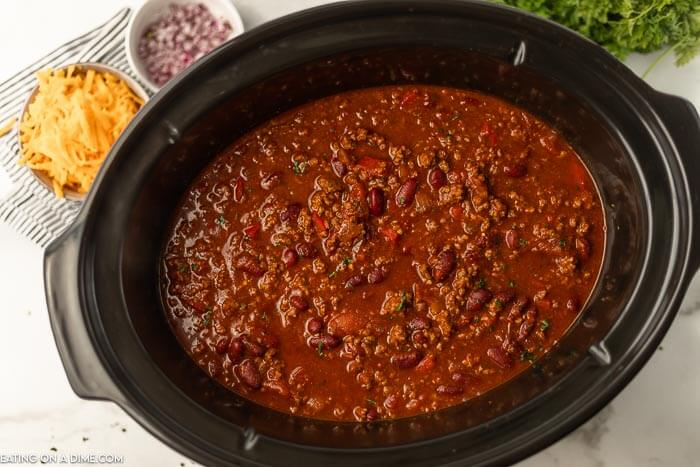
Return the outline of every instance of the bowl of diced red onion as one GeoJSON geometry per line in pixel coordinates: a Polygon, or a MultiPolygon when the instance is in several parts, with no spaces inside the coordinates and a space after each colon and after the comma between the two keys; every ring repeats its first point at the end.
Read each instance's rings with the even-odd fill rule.
{"type": "Polygon", "coordinates": [[[153,91],[157,91],[173,77],[203,56],[233,37],[244,32],[244,27],[240,15],[231,0],[148,0],[132,15],[126,35],[127,58],[131,67],[145,84],[153,91]]]}

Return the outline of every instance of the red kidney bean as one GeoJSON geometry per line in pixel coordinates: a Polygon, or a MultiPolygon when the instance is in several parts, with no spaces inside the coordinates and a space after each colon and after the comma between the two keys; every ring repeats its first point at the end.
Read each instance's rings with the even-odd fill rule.
{"type": "Polygon", "coordinates": [[[293,307],[299,311],[304,311],[308,309],[309,308],[309,304],[307,299],[300,295],[292,295],[289,299],[290,303],[293,307]]]}
{"type": "Polygon", "coordinates": [[[410,331],[424,330],[429,328],[430,324],[427,319],[422,317],[418,316],[413,318],[408,322],[407,327],[410,331]]]}
{"type": "Polygon", "coordinates": [[[579,311],[580,309],[580,303],[577,297],[572,296],[567,300],[566,305],[566,309],[570,312],[575,313],[579,311]]]}
{"type": "Polygon", "coordinates": [[[260,186],[265,190],[270,190],[274,188],[280,184],[281,180],[280,174],[277,172],[273,172],[263,176],[260,182],[260,186]]]}
{"type": "Polygon", "coordinates": [[[516,249],[518,245],[518,236],[516,231],[514,230],[508,230],[505,234],[505,241],[508,248],[512,249],[516,249]]]}
{"type": "Polygon", "coordinates": [[[414,199],[417,187],[417,180],[413,178],[408,180],[401,185],[397,191],[395,199],[397,206],[404,207],[410,205],[414,199]]]}
{"type": "Polygon", "coordinates": [[[447,177],[441,169],[437,168],[432,168],[428,173],[427,177],[427,181],[430,187],[434,190],[438,190],[442,187],[447,183],[447,177]]]}
{"type": "Polygon", "coordinates": [[[348,289],[352,289],[361,285],[364,283],[364,277],[360,275],[354,275],[347,280],[345,284],[345,288],[348,289]]]}
{"type": "Polygon", "coordinates": [[[509,314],[508,312],[507,321],[512,322],[521,315],[523,311],[528,304],[530,300],[526,297],[518,297],[511,307],[509,314]]]}
{"type": "Polygon", "coordinates": [[[262,378],[258,369],[253,360],[249,359],[245,359],[238,367],[237,375],[242,382],[248,386],[253,389],[259,389],[262,385],[262,378]]]}
{"type": "Polygon", "coordinates": [[[265,348],[261,345],[253,341],[249,338],[247,336],[243,336],[242,341],[246,352],[253,355],[257,357],[263,356],[265,353],[265,348]]]}
{"type": "Polygon", "coordinates": [[[230,338],[226,337],[220,337],[217,341],[215,345],[215,352],[221,355],[224,354],[228,351],[230,338]]]}
{"type": "Polygon", "coordinates": [[[257,236],[259,232],[261,227],[260,223],[254,222],[244,227],[243,232],[247,237],[251,239],[255,239],[257,236]]]}
{"type": "Polygon", "coordinates": [[[320,332],[322,330],[323,326],[323,321],[321,318],[315,317],[309,319],[306,324],[307,331],[311,334],[316,334],[320,332]]]}
{"type": "Polygon", "coordinates": [[[327,333],[322,333],[318,335],[310,337],[308,340],[308,344],[313,348],[318,348],[318,346],[322,344],[324,349],[330,349],[338,347],[342,343],[341,339],[335,336],[331,335],[327,333]]]}
{"type": "Polygon", "coordinates": [[[368,199],[369,211],[372,215],[376,216],[380,216],[383,214],[385,207],[385,198],[384,193],[382,189],[378,187],[374,187],[369,190],[368,199]]]}
{"type": "Polygon", "coordinates": [[[371,422],[372,421],[376,420],[378,417],[378,413],[376,409],[377,408],[371,407],[367,410],[366,417],[365,415],[366,420],[371,422]]]}
{"type": "Polygon", "coordinates": [[[346,164],[342,162],[339,158],[335,157],[333,157],[330,161],[331,166],[334,172],[337,176],[342,178],[347,172],[347,168],[346,164]]]}
{"type": "Polygon", "coordinates": [[[499,367],[503,369],[507,369],[512,365],[512,361],[510,357],[502,348],[495,347],[487,349],[487,356],[499,367]]]}
{"type": "Polygon", "coordinates": [[[284,208],[280,213],[280,221],[284,223],[294,223],[296,222],[301,210],[301,205],[297,203],[293,203],[284,208]]]}
{"type": "Polygon", "coordinates": [[[262,276],[265,272],[265,270],[259,263],[256,258],[249,254],[244,253],[238,257],[235,264],[236,269],[239,269],[251,275],[258,277],[262,276]]]}
{"type": "Polygon", "coordinates": [[[494,294],[493,299],[497,301],[503,306],[507,305],[509,303],[513,300],[515,295],[514,292],[505,290],[507,291],[501,291],[494,294]]]}
{"type": "Polygon", "coordinates": [[[243,354],[244,348],[242,343],[240,339],[235,338],[230,341],[228,348],[227,353],[230,359],[235,362],[243,354]]]}
{"type": "Polygon", "coordinates": [[[505,164],[503,167],[503,173],[507,176],[513,178],[521,178],[527,174],[527,169],[526,165],[519,163],[513,164],[505,164]]]}
{"type": "Polygon", "coordinates": [[[588,259],[590,255],[590,245],[588,241],[582,238],[576,238],[575,243],[575,247],[578,254],[579,259],[584,261],[588,259]]]}
{"type": "Polygon", "coordinates": [[[342,337],[351,334],[356,334],[364,328],[366,324],[366,316],[359,313],[346,311],[348,312],[341,312],[334,315],[329,319],[327,327],[329,333],[335,336],[342,337]]]}
{"type": "Polygon", "coordinates": [[[413,332],[411,336],[411,341],[415,344],[424,344],[428,342],[428,338],[425,335],[423,331],[418,330],[418,331],[413,332]]]}
{"type": "Polygon", "coordinates": [[[530,306],[525,313],[523,321],[520,327],[518,332],[517,341],[520,342],[524,341],[530,334],[535,325],[537,310],[534,306],[530,306]]]}
{"type": "Polygon", "coordinates": [[[298,257],[297,252],[290,248],[285,248],[285,249],[282,253],[282,260],[287,267],[291,267],[295,265],[298,261],[298,257]]]}
{"type": "Polygon", "coordinates": [[[447,279],[453,270],[456,264],[456,254],[451,250],[442,250],[435,258],[433,262],[431,274],[434,280],[441,282],[447,279]]]}
{"type": "Polygon", "coordinates": [[[312,244],[307,242],[299,242],[295,247],[297,253],[300,257],[309,258],[313,258],[318,255],[318,251],[316,247],[312,244]]]}
{"type": "Polygon", "coordinates": [[[369,284],[376,284],[382,282],[386,276],[386,272],[384,268],[375,268],[367,274],[367,280],[369,284]]]}
{"type": "Polygon", "coordinates": [[[436,388],[436,392],[441,395],[458,395],[463,393],[463,388],[459,386],[453,385],[441,385],[436,388]]]}
{"type": "Polygon", "coordinates": [[[403,369],[413,368],[419,363],[422,358],[422,352],[415,350],[404,352],[395,354],[390,357],[390,363],[398,368],[403,369]]]}
{"type": "Polygon", "coordinates": [[[490,292],[484,289],[478,289],[471,292],[467,298],[466,307],[467,311],[477,311],[481,310],[486,303],[491,299],[492,295],[490,292]]]}

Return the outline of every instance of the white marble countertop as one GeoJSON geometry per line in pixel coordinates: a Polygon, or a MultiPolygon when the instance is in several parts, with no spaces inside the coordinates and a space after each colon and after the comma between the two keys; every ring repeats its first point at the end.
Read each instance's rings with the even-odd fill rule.
{"type": "MultiPolygon", "coordinates": [[[[80,400],[70,389],[56,350],[50,328],[44,299],[42,276],[42,250],[0,222],[0,297],[0,374],[4,375],[0,389],[0,454],[23,453],[43,454],[52,452],[81,454],[96,453],[124,456],[127,465],[192,465],[191,461],[167,447],[144,430],[112,403],[80,400]]],[[[679,315],[653,358],[625,390],[605,409],[586,424],[559,442],[522,463],[526,466],[679,466],[700,465],[700,368],[697,363],[700,350],[700,283],[696,277],[684,301],[679,315]]],[[[0,82],[60,44],[108,19],[120,7],[139,4],[139,0],[3,0],[0,22],[0,82]]],[[[700,109],[700,58],[683,68],[677,70],[669,59],[661,63],[647,79],[657,89],[686,97],[700,109]]],[[[321,0],[235,0],[248,29],[285,13],[326,2],[321,0]]],[[[636,56],[627,62],[637,72],[643,71],[653,58],[636,56]]],[[[0,194],[7,188],[3,173],[0,177],[0,194]]]]}

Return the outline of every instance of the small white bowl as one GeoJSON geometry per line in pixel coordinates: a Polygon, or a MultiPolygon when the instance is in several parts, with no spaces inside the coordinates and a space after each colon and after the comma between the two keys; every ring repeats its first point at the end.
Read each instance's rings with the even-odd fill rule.
{"type": "Polygon", "coordinates": [[[132,15],[126,31],[126,38],[125,42],[127,58],[130,66],[146,86],[156,93],[160,88],[151,78],[138,53],[139,42],[147,28],[167,13],[170,5],[175,4],[196,4],[200,3],[206,6],[214,17],[223,19],[229,22],[232,28],[230,39],[244,32],[244,25],[239,13],[231,0],[147,0],[132,15]]]}

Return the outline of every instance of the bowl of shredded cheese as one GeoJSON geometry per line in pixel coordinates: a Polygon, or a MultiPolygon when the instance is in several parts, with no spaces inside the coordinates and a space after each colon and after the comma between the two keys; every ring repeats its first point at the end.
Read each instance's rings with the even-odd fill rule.
{"type": "Polygon", "coordinates": [[[88,192],[97,173],[113,144],[148,98],[143,88],[134,80],[124,73],[111,67],[94,63],[83,63],[55,69],[45,69],[37,73],[38,84],[28,98],[21,114],[18,133],[20,152],[19,164],[27,167],[33,172],[37,179],[58,197],[73,200],[82,200],[88,192]]]}

